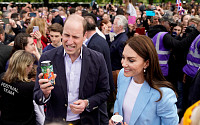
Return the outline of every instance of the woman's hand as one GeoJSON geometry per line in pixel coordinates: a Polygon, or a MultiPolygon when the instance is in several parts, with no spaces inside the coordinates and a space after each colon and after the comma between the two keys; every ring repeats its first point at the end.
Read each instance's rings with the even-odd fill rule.
{"type": "MultiPolygon", "coordinates": [[[[109,123],[109,125],[116,125],[116,123],[114,123],[110,118],[109,123]]],[[[122,123],[124,122],[120,122],[121,124],[122,125],[128,125],[126,122],[122,123]]]]}
{"type": "Polygon", "coordinates": [[[40,54],[35,44],[33,45],[35,46],[33,52],[32,50],[32,55],[33,53],[39,62],[39,60],[41,55],[40,54]]]}
{"type": "Polygon", "coordinates": [[[42,36],[40,32],[41,31],[36,31],[29,34],[34,38],[32,39],[36,39],[37,41],[37,45],[36,43],[37,48],[42,48],[41,38],[42,36]]]}

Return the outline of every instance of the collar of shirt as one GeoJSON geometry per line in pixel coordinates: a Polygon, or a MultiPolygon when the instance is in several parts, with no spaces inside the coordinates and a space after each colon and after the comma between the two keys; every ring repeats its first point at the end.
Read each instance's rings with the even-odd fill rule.
{"type": "Polygon", "coordinates": [[[125,31],[122,32],[118,34],[115,34],[114,36],[114,40],[115,39],[119,36],[125,32],[125,31]]]}
{"type": "Polygon", "coordinates": [[[95,33],[96,35],[96,31],[94,34],[89,37],[85,43],[86,47],[87,46],[90,40],[93,36],[95,33]]]}
{"type": "MultiPolygon", "coordinates": [[[[83,47],[81,47],[81,52],[79,57],[77,58],[81,57],[79,58],[82,59],[82,53],[83,47]]],[[[64,56],[69,57],[69,56],[66,52],[64,48],[64,50],[64,55],[62,56],[66,57],[64,56]]]]}

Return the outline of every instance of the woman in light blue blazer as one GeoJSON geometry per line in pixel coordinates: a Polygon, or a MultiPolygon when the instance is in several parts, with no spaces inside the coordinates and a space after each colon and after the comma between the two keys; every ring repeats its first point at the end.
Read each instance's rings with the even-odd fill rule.
{"type": "MultiPolygon", "coordinates": [[[[123,67],[118,76],[118,81],[117,86],[118,84],[116,100],[114,106],[114,114],[118,114],[124,117],[123,122],[130,125],[177,125],[179,120],[178,117],[176,104],[177,98],[172,84],[165,80],[164,76],[163,76],[159,65],[158,56],[152,41],[146,36],[141,35],[141,36],[134,37],[128,40],[124,49],[121,62],[123,67]]],[[[114,124],[112,120],[110,120],[108,125],[112,125],[114,124]]]]}

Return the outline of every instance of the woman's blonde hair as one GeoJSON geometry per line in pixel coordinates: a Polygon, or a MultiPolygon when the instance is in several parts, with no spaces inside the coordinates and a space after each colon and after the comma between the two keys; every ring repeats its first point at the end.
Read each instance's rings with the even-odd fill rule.
{"type": "Polygon", "coordinates": [[[45,30],[45,20],[41,18],[34,18],[31,22],[26,30],[27,33],[29,34],[33,32],[33,26],[38,26],[39,28],[40,33],[44,36],[46,35],[45,30]]]}
{"type": "Polygon", "coordinates": [[[7,82],[8,83],[10,83],[18,81],[29,82],[30,80],[28,78],[27,67],[34,63],[35,59],[31,53],[27,52],[24,50],[19,50],[15,52],[11,57],[9,61],[9,65],[8,68],[3,77],[3,80],[7,82]]]}

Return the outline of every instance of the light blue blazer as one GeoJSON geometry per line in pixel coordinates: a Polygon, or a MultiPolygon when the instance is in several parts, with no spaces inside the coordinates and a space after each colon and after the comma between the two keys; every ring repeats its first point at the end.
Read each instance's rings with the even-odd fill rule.
{"type": "MultiPolygon", "coordinates": [[[[139,93],[134,106],[133,109],[130,121],[129,120],[129,125],[178,125],[179,118],[178,117],[176,104],[177,100],[176,96],[173,90],[169,88],[165,87],[160,88],[162,92],[162,98],[159,102],[155,102],[159,99],[160,95],[158,91],[150,87],[148,83],[145,81],[142,86],[139,93]]],[[[114,113],[119,112],[119,114],[123,116],[123,112],[122,107],[124,100],[124,98],[132,77],[125,77],[124,74],[124,69],[122,69],[119,74],[118,77],[118,81],[117,85],[118,85],[116,100],[114,106],[114,113]]]]}

